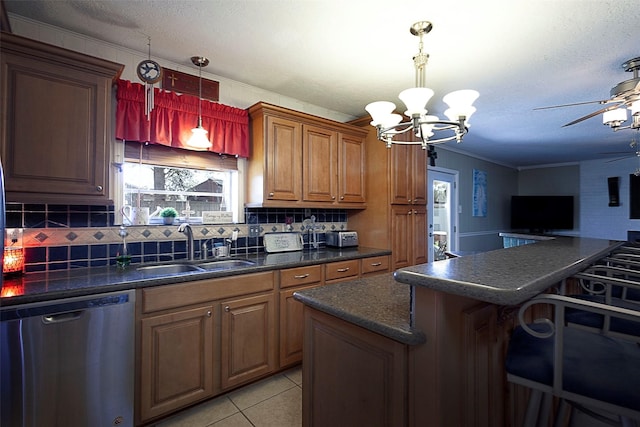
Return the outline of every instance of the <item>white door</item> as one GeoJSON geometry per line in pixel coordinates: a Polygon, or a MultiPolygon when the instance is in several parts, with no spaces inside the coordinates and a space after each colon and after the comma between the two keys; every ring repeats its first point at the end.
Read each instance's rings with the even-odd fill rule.
{"type": "Polygon", "coordinates": [[[458,171],[437,167],[428,166],[428,241],[429,261],[436,261],[446,258],[445,251],[457,251],[458,241],[457,231],[458,221],[458,202],[457,189],[458,171]]]}

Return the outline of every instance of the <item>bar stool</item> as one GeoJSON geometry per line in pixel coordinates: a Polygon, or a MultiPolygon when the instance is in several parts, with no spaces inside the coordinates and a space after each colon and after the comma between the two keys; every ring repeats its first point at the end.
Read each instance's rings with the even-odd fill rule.
{"type": "Polygon", "coordinates": [[[524,304],[519,311],[519,326],[513,330],[507,354],[506,367],[508,381],[532,389],[523,426],[546,426],[551,412],[551,396],[559,398],[561,403],[555,415],[554,425],[561,426],[563,422],[566,406],[589,408],[615,415],[619,426],[640,426],[640,336],[610,330],[611,322],[603,322],[600,328],[590,327],[586,328],[569,326],[565,320],[567,311],[576,310],[633,323],[636,331],[640,331],[640,311],[567,296],[543,294],[533,298],[524,304]],[[549,319],[539,319],[528,325],[524,319],[525,311],[537,304],[550,304],[553,308],[555,322],[549,319]]]}

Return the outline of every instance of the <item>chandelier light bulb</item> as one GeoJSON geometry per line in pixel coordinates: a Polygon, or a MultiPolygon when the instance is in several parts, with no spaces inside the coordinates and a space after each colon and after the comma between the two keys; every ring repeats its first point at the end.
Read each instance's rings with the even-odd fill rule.
{"type": "Polygon", "coordinates": [[[389,116],[392,114],[396,107],[394,103],[387,101],[376,101],[378,102],[373,102],[367,105],[364,109],[371,115],[372,119],[371,123],[373,126],[382,125],[389,120],[389,116]]]}
{"type": "Polygon", "coordinates": [[[434,94],[434,91],[428,88],[421,87],[417,87],[404,90],[399,94],[399,98],[402,100],[406,107],[405,116],[411,117],[414,115],[422,115],[427,113],[426,105],[434,94]]]}
{"type": "Polygon", "coordinates": [[[631,103],[630,107],[629,105],[629,110],[631,110],[631,115],[634,116],[639,116],[640,114],[640,99],[637,100],[631,103]]]}

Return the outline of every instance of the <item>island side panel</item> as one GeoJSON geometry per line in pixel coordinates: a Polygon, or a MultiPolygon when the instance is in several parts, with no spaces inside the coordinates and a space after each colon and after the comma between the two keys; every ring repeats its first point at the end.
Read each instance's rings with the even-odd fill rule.
{"type": "Polygon", "coordinates": [[[407,425],[407,362],[408,346],[306,306],[304,306],[305,324],[303,363],[303,427],[317,427],[339,425],[395,427],[407,425]]]}

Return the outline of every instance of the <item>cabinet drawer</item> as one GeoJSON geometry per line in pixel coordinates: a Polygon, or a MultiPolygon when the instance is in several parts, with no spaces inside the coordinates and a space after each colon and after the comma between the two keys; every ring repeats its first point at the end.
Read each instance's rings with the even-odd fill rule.
{"type": "Polygon", "coordinates": [[[326,274],[326,281],[348,278],[357,278],[359,275],[359,260],[349,260],[347,261],[335,262],[326,264],[326,268],[325,272],[326,274]]]}
{"type": "Polygon", "coordinates": [[[146,313],[189,305],[219,299],[265,291],[274,289],[274,271],[240,275],[213,279],[199,280],[191,282],[142,289],[142,313],[146,313]]]}
{"type": "Polygon", "coordinates": [[[381,256],[362,259],[361,262],[361,270],[363,275],[373,273],[385,272],[389,271],[389,255],[384,255],[386,256],[381,256]]]}
{"type": "Polygon", "coordinates": [[[280,287],[282,288],[302,285],[321,282],[322,280],[322,265],[316,265],[312,266],[307,266],[281,270],[280,273],[280,287]]]}

